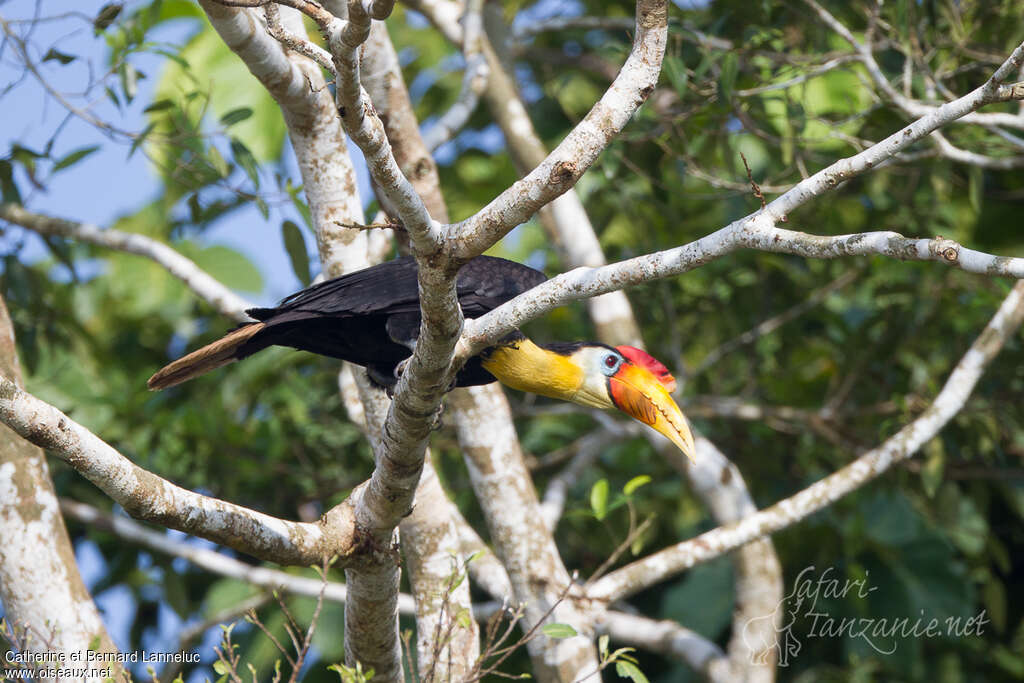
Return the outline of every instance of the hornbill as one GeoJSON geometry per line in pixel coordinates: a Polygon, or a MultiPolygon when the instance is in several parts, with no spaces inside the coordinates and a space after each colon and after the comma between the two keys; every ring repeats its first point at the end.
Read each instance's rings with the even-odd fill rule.
{"type": "MultiPolygon", "coordinates": [[[[363,365],[374,384],[393,389],[403,361],[410,356],[420,328],[420,313],[416,261],[411,257],[403,257],[316,284],[287,297],[275,308],[253,308],[246,312],[258,322],[244,323],[225,336],[165,366],[148,380],[150,390],[165,389],[274,345],[287,346],[363,365]]],[[[496,380],[515,389],[604,409],[615,408],[665,434],[692,461],[696,449],[684,416],[670,395],[676,383],[666,367],[642,350],[629,346],[614,347],[594,342],[554,343],[538,347],[517,330],[472,358],[457,373],[453,387],[487,384],[496,380]]],[[[477,318],[547,279],[537,270],[503,259],[479,255],[465,264],[457,274],[457,297],[466,318],[477,318]]]]}

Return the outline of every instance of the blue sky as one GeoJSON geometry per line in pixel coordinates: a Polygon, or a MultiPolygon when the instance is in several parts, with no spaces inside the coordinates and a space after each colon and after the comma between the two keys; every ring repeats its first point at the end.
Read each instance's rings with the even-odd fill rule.
{"type": "MultiPolygon", "coordinates": [[[[9,89],[0,100],[0,157],[15,143],[40,152],[58,126],[66,119],[52,151],[55,159],[83,146],[100,145],[100,150],[47,182],[44,190],[34,189],[23,175],[18,179],[27,207],[40,212],[90,222],[107,228],[120,216],[133,213],[161,192],[160,181],[141,152],[129,156],[129,143],[112,143],[101,131],[77,117],[67,118],[66,110],[15,60],[9,45],[0,55],[0,88],[9,89]]],[[[262,293],[244,293],[257,304],[270,305],[301,286],[281,245],[279,217],[266,222],[255,208],[244,208],[215,223],[202,237],[205,243],[227,245],[247,255],[263,271],[265,287],[262,293]],[[264,239],[254,239],[254,226],[267,231],[264,239]]],[[[57,91],[75,92],[88,77],[88,63],[95,69],[105,66],[105,42],[94,37],[91,27],[78,16],[37,25],[32,34],[33,54],[41,74],[57,91]],[[41,62],[40,58],[52,46],[59,46],[60,51],[79,58],[65,67],[55,61],[41,62]]],[[[140,131],[147,125],[142,110],[150,103],[163,61],[162,57],[141,55],[132,63],[148,77],[139,82],[139,92],[133,102],[121,111],[100,95],[90,111],[125,130],[140,131]]],[[[152,32],[152,39],[180,46],[195,30],[195,21],[179,19],[160,26],[152,32]]],[[[0,1],[0,14],[9,22],[31,18],[38,4],[30,0],[0,1]]],[[[27,240],[23,258],[36,260],[48,254],[38,237],[19,231],[17,238],[27,240]]],[[[355,149],[361,195],[366,203],[371,196],[365,164],[355,149]]],[[[67,3],[39,1],[39,16],[66,13],[67,3]]],[[[85,16],[95,16],[103,2],[82,2],[77,7],[85,16]]],[[[297,177],[293,155],[286,145],[285,166],[297,177]]],[[[23,32],[26,25],[11,23],[15,31],[23,32]]],[[[126,3],[128,11],[138,3],[126,3]]],[[[10,245],[11,236],[2,240],[10,245]]]]}

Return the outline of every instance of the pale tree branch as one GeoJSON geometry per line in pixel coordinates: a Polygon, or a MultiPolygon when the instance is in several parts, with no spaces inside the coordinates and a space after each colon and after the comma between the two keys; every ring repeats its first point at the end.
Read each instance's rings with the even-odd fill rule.
{"type": "Polygon", "coordinates": [[[727,661],[725,653],[712,641],[671,620],[657,620],[619,611],[605,611],[598,616],[595,626],[598,632],[606,633],[617,643],[643,649],[685,662],[693,671],[702,674],[710,680],[714,680],[714,668],[721,663],[727,661]]]}
{"type": "MultiPolygon", "coordinates": [[[[535,128],[514,81],[486,37],[481,36],[482,53],[488,64],[490,75],[483,93],[490,109],[505,138],[508,149],[520,173],[524,175],[544,163],[548,153],[535,128]]],[[[575,189],[571,188],[539,209],[540,221],[557,246],[563,261],[568,267],[604,265],[606,261],[590,220],[575,189]]],[[[611,292],[588,300],[587,306],[600,338],[609,343],[640,345],[640,334],[626,293],[611,292]]],[[[453,13],[449,3],[416,1],[411,4],[424,13],[450,41],[460,45],[464,32],[457,22],[450,21],[453,13]]]]}
{"type": "MultiPolygon", "coordinates": [[[[345,80],[355,93],[338,90],[336,102],[331,96],[320,69],[298,52],[287,53],[260,22],[258,15],[250,10],[229,9],[208,1],[203,5],[219,33],[276,99],[283,111],[309,203],[324,272],[330,277],[367,267],[368,232],[343,227],[362,222],[363,217],[354,174],[347,152],[343,122],[337,108],[340,101],[353,98],[370,105],[358,82],[357,47],[369,29],[370,20],[359,3],[349,4],[351,22],[343,22],[322,8],[300,1],[287,4],[312,17],[330,39],[328,44],[336,51],[343,38],[353,46],[342,50],[349,70],[344,69],[338,54],[331,54],[340,86],[345,80]]],[[[397,463],[390,450],[375,447],[377,467],[355,511],[356,524],[370,548],[360,565],[346,570],[346,583],[350,598],[346,604],[346,660],[351,667],[358,663],[375,670],[379,681],[397,681],[403,679],[398,621],[399,556],[391,548],[395,526],[409,509],[421,469],[426,428],[419,435],[419,452],[397,463]]],[[[369,112],[350,112],[349,120],[367,123],[362,137],[352,136],[358,144],[377,143],[377,161],[366,155],[372,170],[379,171],[380,164],[394,163],[380,129],[380,121],[369,105],[369,112]]],[[[303,27],[293,13],[280,11],[281,27],[302,41],[303,27]]],[[[403,206],[417,213],[414,199],[403,206]]]]}
{"type": "Polygon", "coordinates": [[[506,569],[515,598],[523,604],[525,629],[535,628],[551,609],[551,621],[571,624],[580,635],[558,640],[542,637],[531,639],[527,647],[535,664],[534,674],[540,681],[570,681],[597,668],[596,652],[591,641],[592,627],[589,619],[572,598],[559,600],[571,579],[561,560],[553,539],[540,513],[535,489],[518,446],[507,401],[501,392],[488,392],[485,387],[470,387],[452,392],[449,400],[463,418],[456,420],[456,430],[477,499],[481,502],[495,552],[506,569]]]}
{"type": "MultiPolygon", "coordinates": [[[[97,638],[102,652],[117,651],[87,590],[75,560],[74,549],[58,509],[57,497],[44,452],[5,427],[0,427],[0,539],[0,599],[7,622],[14,631],[22,634],[23,649],[33,653],[60,652],[70,659],[73,653],[86,651],[97,638]]],[[[13,326],[4,301],[0,298],[0,375],[8,386],[20,386],[21,372],[16,350],[13,326]]]]}
{"type": "Polygon", "coordinates": [[[875,254],[907,260],[938,261],[973,273],[1024,278],[1024,258],[999,257],[970,249],[946,238],[912,239],[893,232],[875,232],[823,237],[776,227],[790,212],[850,179],[871,170],[915,142],[966,114],[992,102],[1024,99],[1024,84],[1004,85],[1000,80],[1024,63],[1024,43],[1018,47],[986,83],[965,96],[944,105],[856,155],[838,161],[802,181],[762,209],[689,244],[597,268],[578,268],[548,281],[465,325],[460,353],[469,354],[482,349],[521,324],[566,303],[663,277],[682,274],[743,247],[820,258],[875,254]]]}
{"type": "MultiPolygon", "coordinates": [[[[383,125],[361,83],[359,57],[359,47],[366,41],[370,31],[370,17],[360,2],[353,0],[349,2],[347,22],[334,17],[328,25],[320,25],[327,39],[336,68],[336,104],[345,130],[362,151],[379,190],[383,192],[388,205],[394,208],[409,234],[415,254],[425,257],[436,255],[442,248],[441,228],[429,215],[423,202],[399,167],[394,157],[383,125]]],[[[383,2],[373,8],[382,11],[389,3],[383,2]]]]}
{"type": "MultiPolygon", "coordinates": [[[[460,513],[449,501],[431,464],[428,450],[412,513],[401,522],[402,545],[417,606],[417,641],[419,677],[424,680],[457,680],[467,677],[480,653],[479,631],[475,622],[461,623],[458,615],[468,613],[471,607],[468,581],[454,581],[464,571],[467,554],[463,551],[457,526],[466,524],[460,513]]],[[[447,211],[441,193],[437,170],[421,137],[407,89],[403,81],[398,58],[384,24],[376,23],[371,28],[363,58],[363,82],[384,122],[385,130],[397,163],[432,214],[441,220],[447,220],[447,211]]],[[[379,440],[383,425],[378,424],[386,414],[387,406],[378,400],[379,409],[367,411],[371,437],[379,440]]]]}
{"type": "Polygon", "coordinates": [[[486,58],[483,54],[483,23],[482,16],[483,0],[466,0],[465,5],[462,48],[465,64],[465,71],[459,94],[455,102],[423,135],[424,143],[429,151],[433,151],[453,137],[466,123],[476,108],[481,93],[485,90],[490,73],[490,67],[486,58]]]}
{"type": "Polygon", "coordinates": [[[113,229],[102,229],[94,225],[31,212],[15,204],[0,204],[0,220],[19,225],[42,235],[62,237],[102,247],[143,256],[155,262],[184,283],[201,299],[207,302],[223,315],[240,322],[251,320],[245,312],[250,304],[204,271],[195,263],[171,247],[145,235],[124,232],[113,229]]]}
{"type": "MultiPolygon", "coordinates": [[[[493,114],[504,132],[508,146],[521,169],[527,170],[543,162],[546,153],[512,81],[493,52],[488,49],[493,75],[487,93],[493,114]]],[[[606,262],[596,235],[576,193],[571,190],[541,210],[541,219],[560,245],[564,254],[563,260],[571,267],[601,265],[606,262]]],[[[740,597],[734,623],[772,611],[774,604],[767,607],[756,597],[781,595],[781,569],[769,541],[745,549],[738,558],[737,591],[740,597]],[[764,571],[747,571],[756,566],[764,571]]],[[[630,305],[624,294],[614,292],[586,300],[600,340],[610,344],[643,345],[630,305]]],[[[564,506],[568,488],[593,461],[605,441],[601,431],[586,436],[571,464],[548,486],[541,512],[549,529],[553,529],[564,506]]],[[[709,670],[718,681],[738,677],[750,678],[772,676],[771,666],[752,666],[755,660],[770,663],[770,659],[753,660],[743,642],[736,638],[730,647],[730,659],[722,658],[709,670]]],[[[733,467],[734,480],[724,482],[718,492],[701,488],[701,494],[710,505],[714,516],[721,523],[738,517],[743,513],[714,504],[735,490],[749,502],[749,495],[737,470],[733,467]]],[[[716,450],[719,468],[701,460],[693,471],[683,464],[679,469],[696,484],[701,472],[720,470],[724,457],[716,450]]],[[[708,651],[697,646],[698,653],[708,651]]]]}
{"type": "MultiPolygon", "coordinates": [[[[492,75],[485,92],[491,113],[501,129],[506,141],[506,145],[521,175],[525,175],[545,162],[548,152],[535,128],[513,78],[488,42],[484,42],[484,53],[489,62],[492,75]]],[[[557,246],[557,250],[564,265],[569,268],[604,265],[606,260],[591,221],[575,188],[571,188],[541,208],[539,214],[541,223],[557,246]]],[[[603,341],[610,344],[642,345],[640,332],[629,301],[624,292],[611,292],[588,300],[586,304],[598,336],[603,341]]]]}
{"type": "Polygon", "coordinates": [[[931,134],[931,138],[936,144],[940,154],[944,157],[957,162],[993,170],[1011,170],[1024,167],[1024,155],[1020,155],[1001,157],[993,157],[962,149],[954,145],[940,132],[936,131],[931,134]]]}
{"type": "Polygon", "coordinates": [[[990,321],[961,359],[929,407],[918,417],[881,444],[858,458],[852,463],[788,498],[738,521],[718,528],[660,551],[609,574],[594,584],[588,594],[591,598],[611,601],[625,597],[674,575],[681,571],[735,549],[753,540],[776,532],[800,521],[879,476],[893,466],[908,459],[926,442],[935,436],[964,406],[986,367],[996,356],[1006,341],[1016,333],[1024,319],[1024,280],[1014,286],[990,321]]]}
{"type": "Polygon", "coordinates": [[[330,52],[316,44],[290,31],[282,24],[278,5],[273,2],[266,2],[264,10],[268,33],[290,50],[298,53],[317,63],[323,69],[335,76],[335,68],[330,52]]]}
{"type": "MultiPolygon", "coordinates": [[[[936,112],[940,108],[919,102],[899,92],[888,80],[875,59],[870,46],[856,38],[850,30],[815,0],[803,0],[807,5],[831,28],[852,46],[859,56],[871,79],[887,100],[892,102],[909,116],[923,118],[936,112]]],[[[958,118],[959,122],[998,125],[1020,129],[1024,129],[1024,117],[1019,114],[999,113],[978,113],[971,111],[958,118]]],[[[1018,65],[1008,68],[1001,67],[994,77],[998,87],[1020,67],[1018,65]]]]}
{"type": "MultiPolygon", "coordinates": [[[[581,121],[543,162],[472,217],[449,228],[459,259],[467,260],[479,254],[514,227],[528,219],[540,208],[572,187],[583,173],[590,167],[598,155],[623,128],[656,85],[667,40],[667,4],[659,0],[638,0],[636,12],[636,34],[630,54],[616,78],[601,98],[581,121]]],[[[492,81],[495,71],[492,62],[492,81]]]]}
{"type": "Polygon", "coordinates": [[[356,548],[356,538],[352,506],[346,501],[327,512],[318,523],[304,523],[282,520],[250,509],[184,489],[134,464],[101,439],[54,407],[23,391],[10,379],[0,377],[0,420],[24,438],[61,459],[104,492],[134,517],[193,534],[260,558],[283,564],[310,566],[321,562],[324,557],[346,556],[356,548]]]}
{"type": "MultiPolygon", "coordinates": [[[[165,532],[151,529],[130,518],[106,512],[90,505],[68,499],[63,497],[60,501],[60,510],[69,518],[87,525],[91,528],[112,532],[120,539],[162,554],[184,559],[198,568],[216,575],[235,579],[269,590],[280,590],[290,594],[316,598],[323,590],[324,600],[345,604],[348,598],[348,590],[345,584],[333,581],[325,583],[322,579],[299,576],[276,569],[251,564],[235,559],[215,550],[174,538],[165,532]]],[[[411,596],[403,594],[398,597],[400,610],[407,614],[414,614],[414,604],[411,596]]],[[[315,563],[311,567],[321,566],[315,563]]]]}
{"type": "MultiPolygon", "coordinates": [[[[775,679],[777,651],[773,644],[780,626],[777,606],[783,598],[783,579],[781,565],[770,538],[764,536],[738,548],[732,558],[736,573],[735,584],[736,592],[732,618],[732,628],[726,658],[709,664],[709,678],[718,681],[742,680],[769,683],[775,679]]],[[[662,448],[663,454],[688,476],[692,488],[710,510],[712,518],[720,525],[728,524],[756,512],[756,506],[737,467],[707,437],[695,433],[699,467],[687,467],[672,449],[662,448]]]]}

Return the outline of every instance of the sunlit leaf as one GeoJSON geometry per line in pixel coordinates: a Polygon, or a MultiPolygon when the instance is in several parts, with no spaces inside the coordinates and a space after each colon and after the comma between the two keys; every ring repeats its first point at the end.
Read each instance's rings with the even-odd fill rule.
{"type": "Polygon", "coordinates": [[[607,506],[609,490],[609,484],[607,479],[600,479],[592,486],[590,494],[590,504],[593,512],[598,520],[603,520],[607,512],[607,506]]]}
{"type": "Polygon", "coordinates": [[[542,632],[548,637],[554,639],[561,639],[570,638],[578,635],[577,632],[571,625],[562,623],[547,623],[542,628],[542,632]]]}

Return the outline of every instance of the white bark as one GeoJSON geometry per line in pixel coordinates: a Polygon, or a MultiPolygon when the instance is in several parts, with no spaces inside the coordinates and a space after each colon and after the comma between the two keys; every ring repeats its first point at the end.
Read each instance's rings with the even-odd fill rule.
{"type": "Polygon", "coordinates": [[[476,108],[480,95],[486,87],[490,73],[490,67],[483,53],[483,25],[482,14],[483,0],[466,0],[463,23],[463,36],[461,44],[465,63],[465,71],[461,88],[455,103],[424,133],[423,140],[428,150],[432,151],[452,138],[466,123],[476,108]]]}
{"type": "Polygon", "coordinates": [[[1017,283],[986,327],[961,359],[932,403],[924,413],[880,445],[861,456],[852,463],[794,495],[765,509],[639,560],[604,577],[591,587],[589,597],[610,601],[625,597],[681,571],[798,522],[872,480],[896,464],[909,458],[927,441],[933,437],[962,409],[986,367],[1001,349],[1006,340],[1017,331],[1024,317],[1024,281],[1017,283]]]}
{"type": "MultiPolygon", "coordinates": [[[[481,502],[495,551],[507,571],[515,598],[525,607],[524,626],[528,629],[534,626],[572,582],[540,512],[535,490],[519,449],[507,401],[502,393],[485,387],[472,387],[454,392],[450,400],[457,410],[456,428],[476,495],[481,502]]],[[[571,624],[580,635],[556,641],[542,636],[527,643],[535,664],[534,674],[540,681],[570,681],[597,669],[596,653],[591,641],[593,630],[589,619],[570,597],[556,606],[549,621],[571,624]]]]}
{"type": "MultiPolygon", "coordinates": [[[[92,506],[63,498],[60,502],[60,510],[68,517],[93,527],[110,531],[123,540],[159,553],[181,558],[197,567],[216,575],[237,579],[270,590],[280,590],[290,594],[317,598],[323,592],[324,599],[332,602],[345,603],[348,598],[348,589],[344,583],[329,581],[325,584],[322,580],[300,576],[264,566],[253,565],[228,556],[218,551],[176,539],[163,532],[151,529],[129,518],[104,512],[92,506]]],[[[401,594],[398,598],[399,609],[405,614],[413,614],[416,609],[411,595],[401,594]]]]}
{"type": "Polygon", "coordinates": [[[467,259],[479,254],[514,227],[528,219],[543,206],[568,190],[592,164],[599,154],[622,129],[655,86],[659,75],[667,38],[667,4],[659,0],[638,0],[636,12],[636,34],[631,52],[616,78],[605,93],[584,118],[538,166],[472,217],[449,228],[460,258],[467,259]]]}
{"type": "Polygon", "coordinates": [[[282,564],[311,565],[320,563],[324,557],[348,554],[356,544],[352,507],[345,502],[332,509],[317,523],[302,523],[283,520],[234,504],[187,490],[137,466],[91,432],[50,405],[18,388],[13,381],[0,376],[0,420],[24,438],[57,456],[102,490],[132,516],[209,539],[246,553],[282,564]]]}
{"type": "MultiPolygon", "coordinates": [[[[43,451],[4,427],[0,427],[0,539],[0,598],[8,625],[23,652],[63,654],[70,666],[72,654],[86,652],[92,645],[105,652],[116,651],[79,573],[70,539],[59,512],[56,495],[43,451]]],[[[21,377],[11,322],[4,302],[0,299],[0,375],[6,376],[5,382],[20,382],[21,377]]],[[[100,676],[87,676],[88,681],[100,681],[100,676]]]]}

